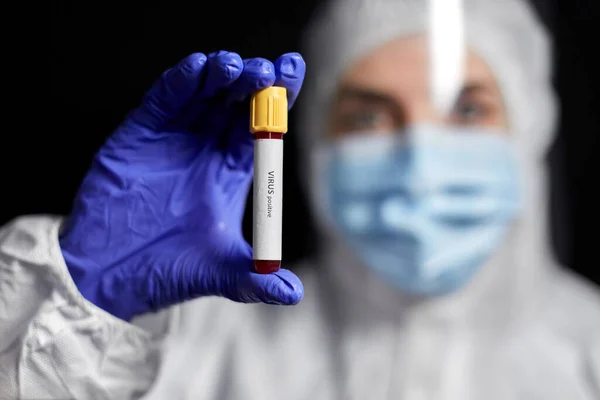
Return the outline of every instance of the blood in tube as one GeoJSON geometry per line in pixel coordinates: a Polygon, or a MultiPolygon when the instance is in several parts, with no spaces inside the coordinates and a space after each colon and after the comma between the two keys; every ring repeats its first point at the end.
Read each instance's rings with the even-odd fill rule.
{"type": "Polygon", "coordinates": [[[254,93],[251,100],[250,131],[254,136],[254,170],[253,193],[253,252],[254,268],[257,273],[266,274],[278,271],[281,264],[282,228],[283,146],[283,136],[287,131],[287,120],[288,106],[286,89],[274,86],[254,93]]]}

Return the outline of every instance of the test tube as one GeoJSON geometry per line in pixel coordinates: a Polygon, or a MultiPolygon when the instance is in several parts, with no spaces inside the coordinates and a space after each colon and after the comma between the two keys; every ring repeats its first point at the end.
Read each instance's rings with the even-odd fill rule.
{"type": "Polygon", "coordinates": [[[254,93],[251,99],[250,122],[250,131],[254,136],[253,224],[253,252],[254,268],[257,273],[265,274],[279,271],[281,263],[282,229],[283,135],[287,132],[288,108],[286,88],[273,86],[254,93]]]}

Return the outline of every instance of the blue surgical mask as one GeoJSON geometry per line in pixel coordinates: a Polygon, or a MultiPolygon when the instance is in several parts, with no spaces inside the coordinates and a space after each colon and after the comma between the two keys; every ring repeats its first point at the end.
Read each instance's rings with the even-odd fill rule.
{"type": "Polygon", "coordinates": [[[457,130],[435,126],[419,126],[393,135],[355,134],[338,141],[329,148],[324,186],[327,211],[351,248],[367,267],[387,282],[406,292],[421,295],[439,295],[449,293],[465,285],[500,244],[511,222],[520,209],[519,184],[516,159],[506,133],[467,129],[457,130]]]}

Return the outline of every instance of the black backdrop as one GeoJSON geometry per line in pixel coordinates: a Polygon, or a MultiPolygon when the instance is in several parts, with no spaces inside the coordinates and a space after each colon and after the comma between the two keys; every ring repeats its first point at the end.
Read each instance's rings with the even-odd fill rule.
{"type": "MultiPolygon", "coordinates": [[[[0,223],[19,215],[35,213],[67,214],[73,197],[95,151],[163,70],[191,52],[209,52],[221,49],[237,51],[244,57],[259,56],[274,59],[282,53],[299,50],[299,34],[318,0],[287,2],[263,0],[230,2],[181,1],[110,3],[52,1],[48,10],[32,9],[9,14],[15,27],[5,50],[5,99],[10,102],[4,116],[5,126],[0,171],[2,177],[0,223]]],[[[535,0],[536,5],[554,33],[556,41],[556,86],[563,102],[560,135],[549,157],[553,180],[552,191],[553,241],[559,260],[600,284],[600,262],[597,257],[598,228],[600,200],[596,186],[600,183],[597,158],[600,129],[600,60],[594,53],[599,39],[600,3],[595,0],[535,0]]],[[[310,253],[317,245],[303,194],[298,186],[295,141],[293,133],[286,140],[286,171],[284,226],[284,261],[290,263],[310,253]]],[[[250,234],[248,212],[243,227],[250,234]]]]}

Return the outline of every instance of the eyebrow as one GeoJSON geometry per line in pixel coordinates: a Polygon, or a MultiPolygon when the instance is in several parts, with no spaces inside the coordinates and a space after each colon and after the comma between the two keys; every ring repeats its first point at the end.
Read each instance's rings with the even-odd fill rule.
{"type": "Polygon", "coordinates": [[[483,83],[479,82],[473,82],[465,84],[461,90],[460,95],[461,96],[474,94],[481,93],[490,92],[489,88],[483,83]]]}
{"type": "MultiPolygon", "coordinates": [[[[396,100],[391,95],[372,89],[365,88],[357,86],[344,86],[339,89],[336,99],[338,102],[347,99],[354,99],[363,101],[376,103],[395,104],[396,100]]],[[[458,98],[463,96],[476,94],[479,93],[490,93],[490,91],[486,84],[481,82],[467,82],[461,89],[458,98]]]]}
{"type": "Polygon", "coordinates": [[[394,99],[391,95],[371,89],[363,88],[355,86],[344,86],[339,89],[336,97],[337,101],[345,99],[355,99],[370,102],[374,102],[390,104],[396,103],[394,99]]]}

